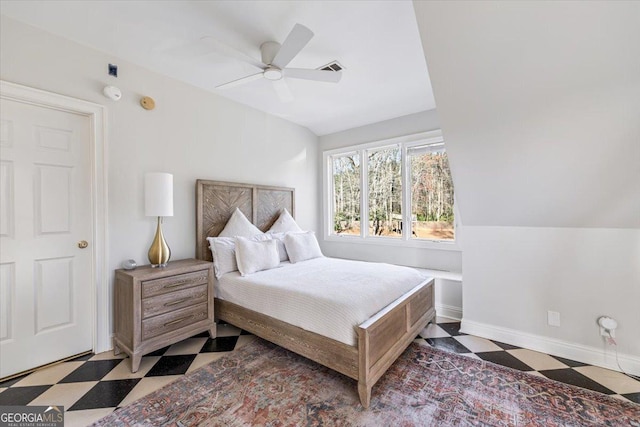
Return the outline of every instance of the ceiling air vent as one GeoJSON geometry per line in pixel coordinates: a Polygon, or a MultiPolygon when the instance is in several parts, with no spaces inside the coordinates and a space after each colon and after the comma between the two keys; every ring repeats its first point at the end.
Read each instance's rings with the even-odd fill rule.
{"type": "Polygon", "coordinates": [[[336,72],[341,71],[345,68],[337,61],[332,61],[330,63],[318,68],[319,70],[330,71],[334,71],[336,72]]]}

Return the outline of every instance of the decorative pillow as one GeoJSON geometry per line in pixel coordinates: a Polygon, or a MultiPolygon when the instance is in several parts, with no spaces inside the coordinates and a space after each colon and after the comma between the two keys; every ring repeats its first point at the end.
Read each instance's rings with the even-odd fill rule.
{"type": "MultiPolygon", "coordinates": [[[[224,274],[238,270],[238,267],[236,259],[236,242],[234,237],[207,237],[212,254],[214,264],[215,276],[219,279],[224,274]]],[[[267,240],[271,238],[263,234],[252,236],[251,240],[259,241],[260,240],[267,240]]]]}
{"type": "Polygon", "coordinates": [[[238,236],[245,237],[249,237],[260,234],[264,234],[258,228],[254,226],[237,207],[221,232],[220,232],[218,237],[234,237],[238,236]]]}
{"type": "Polygon", "coordinates": [[[271,269],[279,266],[280,262],[277,247],[277,242],[271,239],[262,241],[255,241],[242,237],[236,237],[236,257],[238,268],[242,276],[245,276],[260,271],[271,269]]]}
{"type": "Polygon", "coordinates": [[[216,278],[220,278],[223,274],[238,270],[235,255],[235,238],[231,237],[208,237],[207,239],[210,247],[213,259],[216,278]]]}
{"type": "Polygon", "coordinates": [[[274,223],[268,231],[274,233],[300,232],[304,231],[298,226],[298,225],[290,214],[287,209],[283,209],[278,219],[274,223]]]}
{"type": "Polygon", "coordinates": [[[274,233],[269,231],[265,234],[269,235],[276,241],[279,255],[279,258],[281,262],[290,260],[289,259],[284,242],[285,233],[274,233]]]}
{"type": "Polygon", "coordinates": [[[309,230],[308,232],[298,233],[287,233],[284,238],[285,247],[291,263],[295,263],[323,256],[314,232],[309,230]]]}

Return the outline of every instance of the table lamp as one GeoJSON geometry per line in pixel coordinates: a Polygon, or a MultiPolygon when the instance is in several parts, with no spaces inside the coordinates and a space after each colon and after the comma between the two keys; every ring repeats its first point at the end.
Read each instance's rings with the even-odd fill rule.
{"type": "Polygon", "coordinates": [[[165,267],[170,259],[171,251],[164,238],[161,225],[163,216],[173,216],[173,178],[172,174],[166,173],[145,173],[145,216],[157,216],[157,228],[154,240],[148,252],[148,257],[152,267],[165,267]]]}

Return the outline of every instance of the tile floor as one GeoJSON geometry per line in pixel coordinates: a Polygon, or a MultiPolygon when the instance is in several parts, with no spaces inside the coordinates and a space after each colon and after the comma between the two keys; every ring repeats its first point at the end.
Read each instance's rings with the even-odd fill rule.
{"type": "MultiPolygon", "coordinates": [[[[112,352],[89,355],[53,366],[24,376],[0,383],[0,405],[63,405],[65,409],[65,426],[84,426],[101,418],[117,408],[125,406],[194,370],[217,359],[251,341],[254,337],[230,325],[218,325],[218,338],[212,340],[204,333],[146,355],[143,359],[137,373],[130,373],[130,363],[124,355],[114,356],[112,352]]],[[[459,333],[460,323],[454,320],[437,317],[437,324],[431,324],[420,334],[428,344],[445,350],[488,361],[610,395],[640,404],[640,382],[621,373],[465,334],[459,333]]]]}

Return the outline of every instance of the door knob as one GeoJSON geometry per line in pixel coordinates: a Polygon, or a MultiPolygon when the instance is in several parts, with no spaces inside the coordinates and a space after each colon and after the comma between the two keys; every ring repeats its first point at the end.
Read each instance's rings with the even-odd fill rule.
{"type": "Polygon", "coordinates": [[[78,245],[79,248],[84,249],[88,247],[88,242],[84,240],[80,240],[82,241],[79,241],[77,245],[78,245]]]}

